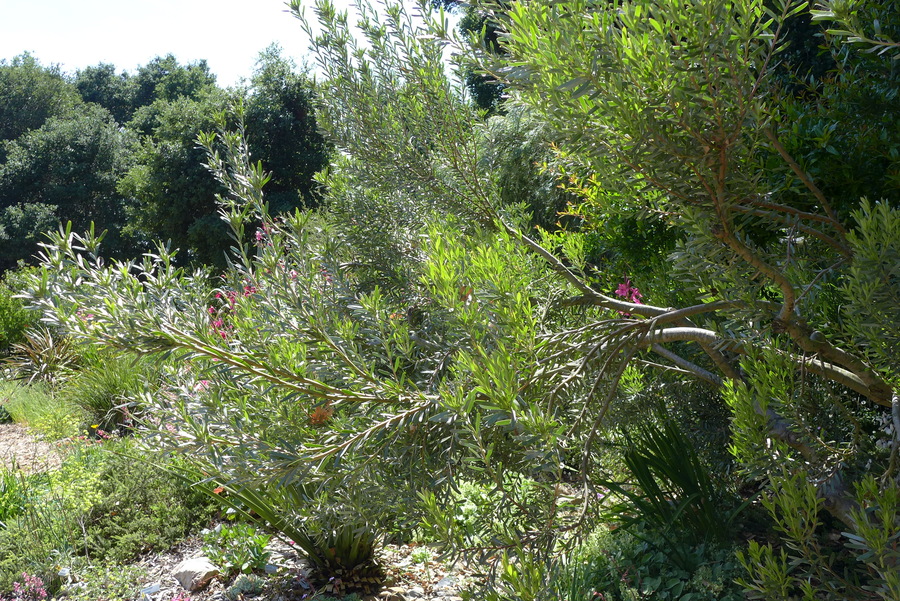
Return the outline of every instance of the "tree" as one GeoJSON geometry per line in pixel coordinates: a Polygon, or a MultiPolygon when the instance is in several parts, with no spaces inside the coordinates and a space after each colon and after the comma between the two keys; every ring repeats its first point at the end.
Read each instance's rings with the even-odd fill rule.
{"type": "Polygon", "coordinates": [[[134,80],[126,71],[118,75],[113,64],[101,63],[78,71],[72,81],[84,102],[96,103],[108,110],[120,124],[127,123],[132,117],[135,107],[134,103],[136,88],[134,80]]]}
{"type": "Polygon", "coordinates": [[[317,127],[314,106],[315,93],[312,81],[304,74],[297,74],[295,64],[281,56],[281,49],[274,45],[261,53],[251,80],[247,101],[246,122],[252,156],[263,162],[273,175],[265,190],[275,213],[303,206],[316,206],[320,195],[312,176],[327,165],[329,148],[317,127]]]}
{"type": "Polygon", "coordinates": [[[19,259],[27,259],[36,253],[40,233],[49,225],[53,230],[59,222],[72,221],[74,226],[82,230],[94,222],[99,231],[109,230],[107,243],[110,252],[121,252],[122,244],[119,232],[124,224],[125,200],[116,190],[117,182],[128,167],[128,136],[121,131],[109,112],[96,105],[89,104],[65,117],[52,117],[37,129],[27,132],[6,146],[8,159],[0,167],[0,201],[6,234],[3,244],[3,270],[13,267],[19,259]]]}
{"type": "Polygon", "coordinates": [[[141,248],[150,250],[154,240],[170,240],[175,247],[183,250],[180,261],[224,265],[224,252],[230,246],[227,230],[218,217],[215,197],[222,189],[204,166],[205,152],[196,145],[197,135],[215,127],[215,115],[224,105],[224,93],[211,91],[197,99],[182,96],[171,100],[159,99],[137,110],[129,128],[144,135],[134,148],[134,163],[119,181],[118,192],[132,200],[129,207],[125,232],[141,248]]]}
{"type": "MultiPolygon", "coordinates": [[[[44,67],[28,53],[16,57],[10,62],[0,59],[0,141],[17,139],[24,132],[40,128],[49,117],[65,115],[78,103],[78,92],[65,80],[57,67],[44,67]]],[[[2,146],[0,146],[0,163],[6,158],[2,146]]]]}
{"type": "Polygon", "coordinates": [[[185,65],[179,64],[175,56],[170,54],[163,57],[157,57],[146,64],[141,66],[133,77],[135,87],[134,102],[135,108],[149,105],[158,99],[174,101],[181,97],[198,98],[202,93],[215,85],[215,76],[211,73],[205,59],[185,65]]]}

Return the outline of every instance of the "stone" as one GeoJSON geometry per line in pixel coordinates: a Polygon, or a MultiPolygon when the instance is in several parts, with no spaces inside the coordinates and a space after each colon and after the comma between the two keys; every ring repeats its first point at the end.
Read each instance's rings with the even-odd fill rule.
{"type": "Polygon", "coordinates": [[[207,585],[213,578],[219,574],[219,569],[214,566],[207,557],[196,557],[182,561],[174,570],[173,575],[175,578],[184,589],[190,591],[196,591],[207,585]]]}
{"type": "Polygon", "coordinates": [[[433,587],[433,591],[440,596],[445,596],[449,594],[458,587],[458,579],[452,576],[446,576],[436,583],[433,587]]]}
{"type": "Polygon", "coordinates": [[[406,599],[419,599],[425,597],[425,592],[423,588],[418,586],[415,586],[406,591],[405,594],[406,599]]]}

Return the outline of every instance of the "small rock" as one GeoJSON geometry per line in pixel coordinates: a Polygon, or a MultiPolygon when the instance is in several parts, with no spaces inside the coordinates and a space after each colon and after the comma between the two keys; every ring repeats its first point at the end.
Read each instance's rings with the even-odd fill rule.
{"type": "Polygon", "coordinates": [[[405,597],[408,599],[416,599],[421,598],[425,596],[425,590],[421,587],[417,586],[413,587],[405,592],[405,597]]]}
{"type": "Polygon", "coordinates": [[[266,574],[274,574],[278,572],[280,568],[276,565],[270,563],[265,566],[264,570],[266,574]]]}
{"type": "Polygon", "coordinates": [[[458,582],[456,578],[452,576],[446,576],[436,583],[433,587],[433,591],[440,594],[441,591],[449,591],[450,589],[454,589],[458,586],[458,582]]]}
{"type": "Polygon", "coordinates": [[[175,578],[183,588],[189,591],[195,591],[202,588],[220,572],[206,557],[197,557],[183,561],[174,569],[173,574],[175,578]]]}

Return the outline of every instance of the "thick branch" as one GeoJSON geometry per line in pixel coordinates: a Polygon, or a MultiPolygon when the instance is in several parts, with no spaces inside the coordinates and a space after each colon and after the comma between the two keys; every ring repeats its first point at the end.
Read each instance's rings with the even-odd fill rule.
{"type": "Polygon", "coordinates": [[[849,353],[832,345],[819,333],[814,331],[805,323],[796,318],[781,324],[794,342],[807,353],[814,355],[844,368],[855,376],[868,392],[857,391],[879,404],[890,408],[892,392],[891,387],[862,361],[849,353]]]}
{"type": "Polygon", "coordinates": [[[701,367],[658,344],[651,344],[650,349],[657,354],[667,359],[684,370],[704,380],[717,387],[722,386],[722,379],[711,372],[701,367]]]}

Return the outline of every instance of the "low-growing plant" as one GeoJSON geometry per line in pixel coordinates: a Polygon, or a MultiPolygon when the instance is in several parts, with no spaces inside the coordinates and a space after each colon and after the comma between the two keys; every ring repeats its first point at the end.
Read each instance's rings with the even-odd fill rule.
{"type": "Polygon", "coordinates": [[[45,382],[36,381],[31,383],[0,381],[0,397],[3,401],[2,407],[8,411],[13,421],[27,426],[48,440],[53,441],[79,436],[88,418],[81,408],[74,404],[45,382]]]}
{"type": "Polygon", "coordinates": [[[100,475],[98,490],[102,497],[85,516],[85,551],[92,559],[124,564],[144,552],[164,549],[186,536],[193,530],[203,528],[216,512],[216,505],[207,495],[191,483],[175,478],[155,464],[170,461],[178,463],[181,459],[163,460],[143,451],[128,439],[117,439],[96,450],[104,460],[97,468],[100,475]]]}
{"type": "Polygon", "coordinates": [[[693,557],[695,568],[689,572],[672,563],[668,554],[660,550],[668,541],[646,528],[637,533],[620,530],[609,531],[604,528],[596,532],[568,564],[561,567],[553,578],[554,598],[563,601],[630,601],[640,599],[654,599],[672,601],[738,601],[744,598],[741,588],[733,582],[741,569],[730,548],[683,544],[680,555],[693,557]]]}
{"type": "Polygon", "coordinates": [[[245,574],[264,571],[271,554],[266,548],[271,539],[270,535],[259,532],[251,525],[243,523],[237,523],[233,525],[220,525],[204,534],[204,552],[213,564],[220,568],[225,575],[232,575],[236,573],[245,574]]]}
{"type": "Polygon", "coordinates": [[[13,583],[13,601],[41,601],[48,598],[48,594],[43,581],[40,577],[29,574],[23,571],[21,583],[17,581],[13,583]]]}
{"type": "Polygon", "coordinates": [[[7,521],[20,513],[24,508],[26,497],[24,493],[24,489],[26,485],[24,481],[26,477],[20,471],[3,466],[0,466],[0,529],[5,528],[7,521]]]}
{"type": "Polygon", "coordinates": [[[266,582],[265,578],[255,574],[240,574],[226,590],[224,594],[225,598],[229,601],[239,601],[244,600],[245,596],[250,597],[258,595],[264,591],[266,582]]]}
{"type": "Polygon", "coordinates": [[[722,544],[729,540],[734,528],[734,519],[747,505],[739,502],[736,495],[726,490],[712,477],[688,438],[672,420],[664,420],[661,426],[649,424],[636,428],[634,433],[624,433],[621,450],[624,467],[624,481],[601,481],[601,485],[611,490],[620,500],[614,502],[604,510],[624,529],[634,528],[638,536],[649,526],[654,534],[667,542],[659,549],[683,569],[692,570],[695,566],[690,556],[679,554],[680,549],[703,544],[722,544]]]}
{"type": "Polygon", "coordinates": [[[141,582],[146,574],[145,570],[136,566],[100,566],[92,565],[77,571],[77,582],[72,585],[66,586],[62,591],[67,599],[74,601],[129,601],[138,598],[141,582]]]}

